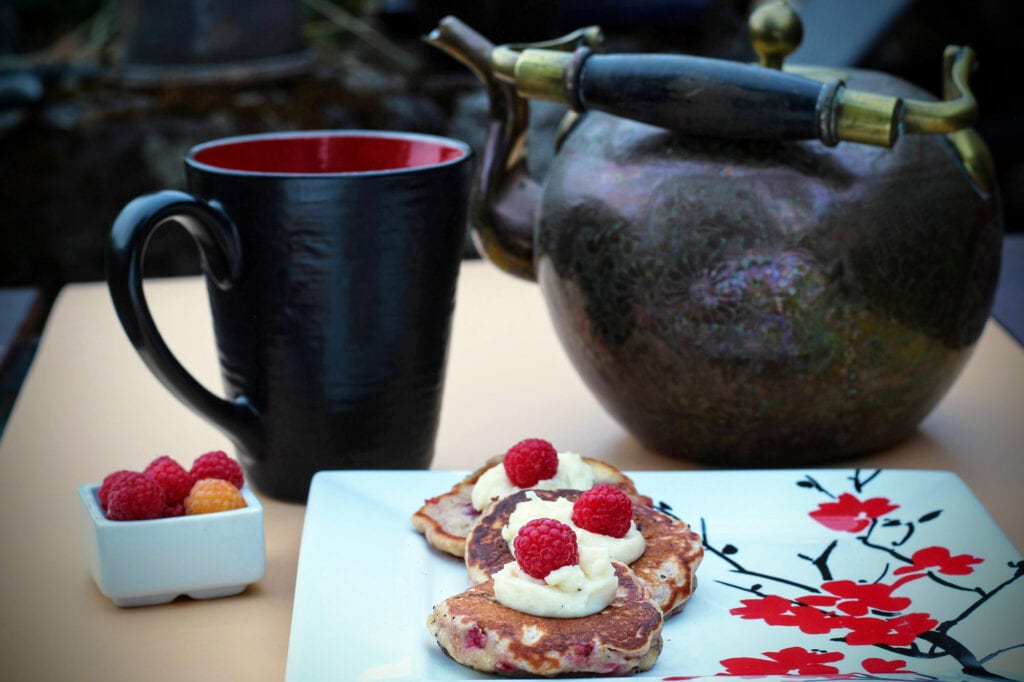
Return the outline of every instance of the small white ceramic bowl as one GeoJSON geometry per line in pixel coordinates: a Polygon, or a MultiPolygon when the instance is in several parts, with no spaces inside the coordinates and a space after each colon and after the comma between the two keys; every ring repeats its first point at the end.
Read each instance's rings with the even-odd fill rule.
{"type": "Polygon", "coordinates": [[[100,482],[79,486],[81,535],[94,580],[102,593],[120,607],[144,606],[169,602],[182,594],[197,599],[209,599],[239,594],[250,584],[260,580],[265,572],[265,549],[262,505],[246,486],[241,491],[247,506],[241,509],[216,513],[138,521],[111,521],[105,517],[97,498],[100,482]]]}

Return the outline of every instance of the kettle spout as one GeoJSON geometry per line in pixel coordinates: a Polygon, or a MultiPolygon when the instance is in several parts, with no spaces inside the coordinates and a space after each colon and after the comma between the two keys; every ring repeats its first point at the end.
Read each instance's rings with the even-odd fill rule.
{"type": "Polygon", "coordinates": [[[540,192],[538,184],[529,176],[526,155],[526,135],[529,119],[529,102],[517,94],[514,85],[499,80],[491,65],[492,43],[455,17],[446,17],[424,40],[447,53],[469,68],[484,85],[490,101],[489,121],[485,145],[481,154],[469,210],[469,221],[473,240],[481,254],[504,271],[528,280],[537,280],[534,265],[533,223],[540,192]]]}

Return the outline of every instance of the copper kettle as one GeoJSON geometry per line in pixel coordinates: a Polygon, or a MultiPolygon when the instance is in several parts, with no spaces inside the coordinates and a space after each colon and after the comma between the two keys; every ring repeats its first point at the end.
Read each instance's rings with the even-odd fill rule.
{"type": "Polygon", "coordinates": [[[544,44],[495,46],[455,18],[445,18],[427,40],[472,68],[490,95],[490,121],[470,213],[473,239],[486,258],[514,275],[538,281],[561,341],[578,372],[606,409],[646,446],[663,454],[722,465],[776,466],[818,462],[886,447],[909,435],[943,396],[967,361],[990,313],[1000,257],[1002,217],[990,153],[972,125],[978,108],[967,81],[975,59],[969,47],[948,47],[944,56],[944,100],[885,73],[783,66],[784,58],[798,46],[803,31],[795,11],[776,2],[751,14],[750,29],[761,65],[677,55],[600,55],[600,29],[588,28],[544,44]],[[542,184],[529,177],[525,152],[530,98],[563,102],[572,109],[560,131],[557,156],[542,184]]]}

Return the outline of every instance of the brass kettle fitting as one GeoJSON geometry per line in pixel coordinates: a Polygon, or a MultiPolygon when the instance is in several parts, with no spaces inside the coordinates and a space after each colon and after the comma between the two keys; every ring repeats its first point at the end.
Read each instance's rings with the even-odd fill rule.
{"type": "MultiPolygon", "coordinates": [[[[839,91],[835,115],[837,137],[842,140],[890,147],[899,134],[949,133],[973,125],[977,117],[977,103],[968,85],[968,77],[975,67],[975,53],[971,48],[951,45],[945,48],[943,58],[943,101],[927,101],[886,96],[843,88],[839,91]]],[[[799,47],[803,34],[803,27],[799,16],[787,2],[779,1],[763,4],[751,14],[748,23],[749,34],[761,66],[781,70],[785,59],[799,47]]]]}

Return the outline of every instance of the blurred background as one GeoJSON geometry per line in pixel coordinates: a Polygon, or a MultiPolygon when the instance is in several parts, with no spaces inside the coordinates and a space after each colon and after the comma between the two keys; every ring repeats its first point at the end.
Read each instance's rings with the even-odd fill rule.
{"type": "MultiPolygon", "coordinates": [[[[592,23],[604,27],[607,51],[667,51],[753,61],[745,21],[756,2],[743,0],[0,0],[0,332],[0,394],[12,396],[54,297],[66,283],[103,280],[105,237],[118,210],[135,195],[185,185],[181,159],[190,146],[215,137],[277,130],[341,128],[394,129],[449,135],[480,145],[487,106],[477,81],[464,69],[420,40],[443,16],[453,13],[496,42],[543,40],[592,23]]],[[[971,81],[982,111],[978,128],[994,154],[1005,207],[1007,232],[1023,231],[1024,173],[1021,92],[1016,82],[1017,44],[1024,17],[1024,2],[1014,0],[790,0],[804,20],[804,43],[791,62],[877,69],[897,75],[939,94],[942,49],[949,43],[969,44],[978,52],[980,67],[971,81]]],[[[198,274],[196,249],[184,231],[164,230],[152,240],[146,264],[147,277],[198,274]]],[[[563,112],[556,107],[536,107],[530,153],[536,174],[543,175],[555,124],[563,112]]]]}

